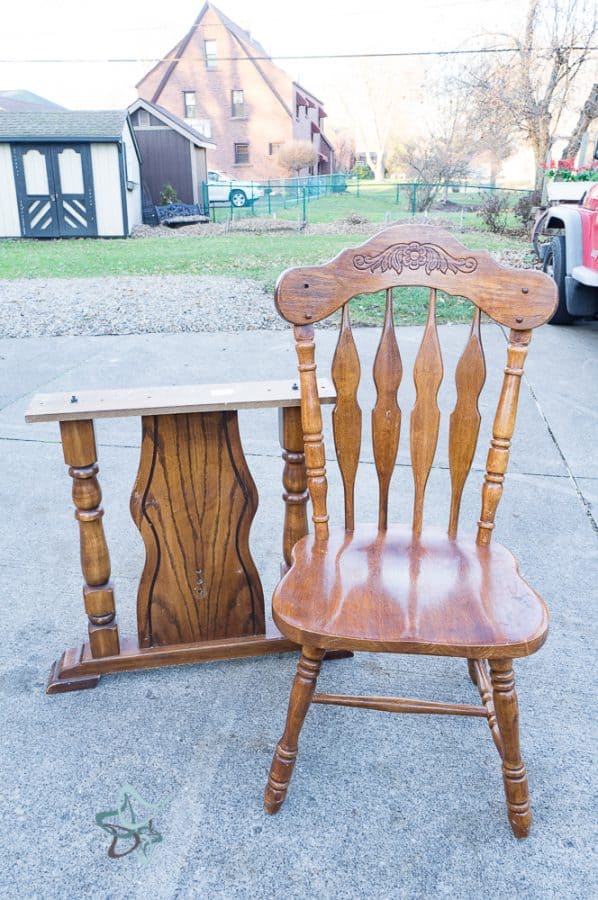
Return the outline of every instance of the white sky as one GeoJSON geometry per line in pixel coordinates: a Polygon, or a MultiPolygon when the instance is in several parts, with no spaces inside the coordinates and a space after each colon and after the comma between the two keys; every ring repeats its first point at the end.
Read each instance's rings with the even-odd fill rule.
{"type": "MultiPolygon", "coordinates": [[[[201,0],[101,0],[4,0],[0,21],[0,89],[28,89],[70,108],[122,108],[136,98],[135,83],[153,63],[116,63],[35,64],[19,61],[34,58],[53,59],[161,58],[189,28],[202,6],[201,0]]],[[[336,3],[324,0],[301,0],[291,3],[281,0],[224,0],[216,5],[235,22],[249,30],[271,55],[406,51],[476,46],[484,32],[514,31],[527,5],[525,0],[379,0],[346,0],[336,3]]],[[[351,63],[330,61],[316,62],[287,60],[277,63],[322,99],[333,116],[342,114],[335,106],[334,84],[342,77],[342,67],[351,63]]],[[[410,60],[395,63],[407,71],[410,60]]]]}

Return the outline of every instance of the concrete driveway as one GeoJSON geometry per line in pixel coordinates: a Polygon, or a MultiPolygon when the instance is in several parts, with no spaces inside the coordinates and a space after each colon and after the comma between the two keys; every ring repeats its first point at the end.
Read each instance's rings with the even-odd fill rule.
{"type": "MultiPolygon", "coordinates": [[[[3,581],[0,693],[2,761],[1,897],[220,898],[434,897],[595,898],[598,887],[592,856],[596,808],[592,767],[596,743],[593,709],[598,532],[592,508],[598,499],[597,443],[598,324],[580,324],[570,328],[543,327],[533,338],[521,398],[519,422],[495,536],[518,554],[523,574],[546,598],[552,610],[551,634],[545,648],[517,666],[523,752],[529,772],[535,826],[528,841],[516,842],[507,823],[498,757],[483,720],[409,716],[325,707],[311,709],[288,802],[274,819],[262,813],[262,794],[273,747],[281,732],[295,660],[292,655],[182,667],[105,677],[95,690],[49,697],[43,692],[51,662],[67,647],[80,643],[85,633],[76,529],[56,425],[25,425],[23,415],[31,394],[40,391],[290,377],[296,372],[290,335],[271,332],[0,340],[1,546],[3,581]],[[111,838],[95,824],[95,814],[114,809],[127,783],[153,808],[154,827],[163,837],[144,864],[139,851],[115,860],[107,856],[111,838]]],[[[121,633],[135,633],[135,591],[143,561],[142,543],[129,517],[128,502],[138,460],[139,420],[113,420],[98,423],[100,473],[121,633]]],[[[363,655],[325,665],[322,690],[418,696],[475,703],[477,695],[460,660],[363,655]]],[[[276,415],[268,411],[240,415],[247,457],[261,496],[251,544],[268,596],[277,578],[282,511],[276,415]]],[[[481,412],[493,410],[505,357],[504,334],[490,325],[485,339],[489,376],[481,412]]],[[[427,492],[428,522],[447,520],[446,429],[427,492]]],[[[463,507],[463,523],[474,525],[491,417],[487,415],[463,507]]],[[[391,504],[401,518],[408,514],[411,487],[404,430],[391,504]]],[[[358,514],[372,518],[375,506],[375,472],[368,449],[358,492],[358,514]]],[[[447,374],[466,340],[465,326],[443,327],[440,332],[447,374]]],[[[398,334],[407,370],[421,336],[421,328],[402,328],[398,334]]],[[[377,331],[360,332],[365,374],[374,356],[377,331]]],[[[439,397],[444,414],[452,408],[452,373],[439,397]]],[[[333,334],[321,333],[322,358],[331,357],[333,334]]],[[[408,378],[399,397],[405,412],[413,402],[408,378]]],[[[339,496],[338,476],[331,465],[331,506],[339,496]]]]}

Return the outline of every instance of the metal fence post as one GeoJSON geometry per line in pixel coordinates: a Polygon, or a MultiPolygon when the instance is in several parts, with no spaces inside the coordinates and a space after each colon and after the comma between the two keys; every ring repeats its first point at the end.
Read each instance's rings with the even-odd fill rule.
{"type": "Polygon", "coordinates": [[[269,178],[267,184],[268,212],[269,217],[271,214],[271,182],[269,178]]]}
{"type": "Polygon", "coordinates": [[[416,212],[416,187],[417,187],[415,183],[413,183],[412,186],[411,209],[412,215],[415,216],[416,212]]]}
{"type": "Polygon", "coordinates": [[[302,191],[302,224],[306,224],[307,220],[307,190],[309,189],[303,186],[302,191]]]}

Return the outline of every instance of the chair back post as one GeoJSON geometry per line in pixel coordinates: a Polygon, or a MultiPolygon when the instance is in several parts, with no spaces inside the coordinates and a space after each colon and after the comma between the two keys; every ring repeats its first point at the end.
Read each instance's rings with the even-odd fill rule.
{"type": "Polygon", "coordinates": [[[523,368],[532,334],[531,330],[517,331],[511,328],[507,354],[507,365],[504,370],[503,384],[495,416],[490,447],[487,458],[485,479],[482,491],[482,509],[478,524],[477,543],[481,545],[490,544],[497,509],[502,495],[505,476],[509,460],[511,441],[514,430],[523,368]]]}
{"type": "Polygon", "coordinates": [[[301,406],[303,434],[308,487],[312,503],[312,517],[316,541],[326,541],[329,535],[327,505],[327,485],[325,461],[325,450],[322,429],[322,420],[316,373],[314,333],[314,329],[312,325],[294,327],[301,391],[301,406]]]}

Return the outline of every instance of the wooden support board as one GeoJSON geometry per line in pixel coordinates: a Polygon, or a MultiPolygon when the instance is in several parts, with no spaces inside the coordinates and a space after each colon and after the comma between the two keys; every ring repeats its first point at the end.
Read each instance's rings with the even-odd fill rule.
{"type": "MultiPolygon", "coordinates": [[[[116,389],[38,394],[33,397],[25,415],[25,422],[63,421],[104,418],[129,417],[249,409],[300,406],[300,389],[298,380],[273,381],[173,386],[149,388],[116,389]]],[[[333,403],[336,395],[330,380],[321,378],[317,380],[321,403],[333,403]]]]}

